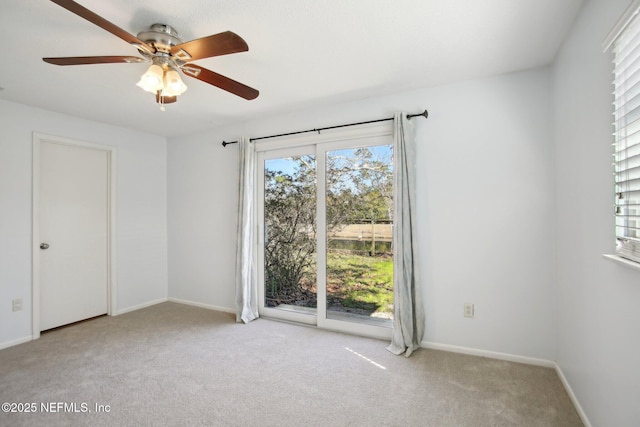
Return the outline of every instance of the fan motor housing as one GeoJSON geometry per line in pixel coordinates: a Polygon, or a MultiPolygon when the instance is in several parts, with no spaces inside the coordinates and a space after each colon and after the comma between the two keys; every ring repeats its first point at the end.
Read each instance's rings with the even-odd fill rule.
{"type": "Polygon", "coordinates": [[[170,53],[172,47],[183,43],[183,41],[179,38],[176,30],[169,25],[156,23],[151,26],[149,30],[138,33],[137,38],[154,47],[157,52],[170,53]]]}

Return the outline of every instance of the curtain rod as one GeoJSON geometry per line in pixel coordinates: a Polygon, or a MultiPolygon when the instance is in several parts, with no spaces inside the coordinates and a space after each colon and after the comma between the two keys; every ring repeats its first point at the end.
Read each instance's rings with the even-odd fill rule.
{"type": "MultiPolygon", "coordinates": [[[[354,123],[333,126],[320,128],[280,134],[261,137],[253,138],[250,139],[251,142],[259,140],[299,134],[313,132],[319,132],[321,131],[339,128],[380,122],[393,120],[395,118],[391,117],[392,118],[386,118],[354,123]]],[[[428,119],[428,112],[425,108],[424,112],[417,114],[407,115],[407,119],[420,116],[428,119]]],[[[221,146],[226,147],[227,145],[239,143],[237,141],[233,141],[229,142],[223,141],[221,146]]]]}

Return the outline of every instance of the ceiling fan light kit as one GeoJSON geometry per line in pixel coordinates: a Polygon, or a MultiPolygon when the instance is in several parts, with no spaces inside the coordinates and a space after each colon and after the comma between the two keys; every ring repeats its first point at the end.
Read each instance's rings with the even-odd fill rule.
{"type": "Polygon", "coordinates": [[[156,101],[164,112],[164,104],[176,102],[178,96],[186,91],[187,87],[180,76],[179,70],[188,76],[212,85],[248,100],[254,99],[260,94],[257,90],[224,76],[189,62],[194,60],[240,52],[248,51],[248,46],[242,38],[233,32],[228,31],[183,43],[174,27],[164,24],[154,24],[147,30],[138,33],[135,37],[72,0],[50,0],[54,3],[106,30],[136,47],[142,58],[130,56],[97,56],[50,58],[42,58],[45,62],[60,66],[114,63],[128,63],[151,62],[152,64],[142,76],[137,86],[155,95],[156,101]]]}
{"type": "Polygon", "coordinates": [[[152,64],[146,72],[142,76],[140,80],[136,85],[144,90],[155,94],[158,90],[162,90],[164,85],[163,84],[163,76],[164,72],[160,66],[152,64]]]}
{"type": "Polygon", "coordinates": [[[185,92],[187,87],[182,80],[177,70],[186,64],[182,58],[187,58],[188,53],[181,50],[181,56],[171,57],[171,47],[184,43],[178,38],[176,30],[166,24],[153,24],[148,31],[141,32],[136,36],[147,44],[140,46],[150,46],[154,48],[156,52],[150,53],[143,47],[137,46],[140,54],[148,60],[152,61],[152,64],[147,71],[141,78],[137,85],[146,91],[158,95],[157,99],[161,105],[165,103],[161,101],[166,97],[175,97],[185,92]]]}
{"type": "Polygon", "coordinates": [[[176,96],[180,95],[186,91],[187,87],[184,83],[180,77],[179,73],[174,69],[170,69],[164,73],[164,89],[165,93],[169,96],[176,96]]]}

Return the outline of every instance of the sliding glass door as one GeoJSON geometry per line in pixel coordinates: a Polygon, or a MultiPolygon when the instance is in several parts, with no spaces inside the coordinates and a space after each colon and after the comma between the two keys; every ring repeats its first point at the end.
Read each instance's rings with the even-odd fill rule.
{"type": "Polygon", "coordinates": [[[332,319],[384,324],[393,317],[393,255],[392,238],[393,216],[393,162],[391,145],[381,145],[326,151],[325,177],[326,271],[326,300],[327,318],[332,319]]]}
{"type": "Polygon", "coordinates": [[[281,150],[260,154],[259,159],[259,188],[261,193],[258,211],[262,230],[259,251],[262,263],[259,273],[261,274],[260,305],[262,311],[268,315],[305,323],[315,324],[317,301],[317,235],[316,218],[317,214],[316,155],[310,152],[310,148],[281,150]]]}
{"type": "Polygon", "coordinates": [[[259,191],[258,220],[260,227],[259,257],[260,313],[264,316],[317,325],[324,328],[384,338],[389,337],[393,314],[393,154],[390,131],[380,135],[317,142],[292,148],[259,151],[258,160],[259,191]]]}

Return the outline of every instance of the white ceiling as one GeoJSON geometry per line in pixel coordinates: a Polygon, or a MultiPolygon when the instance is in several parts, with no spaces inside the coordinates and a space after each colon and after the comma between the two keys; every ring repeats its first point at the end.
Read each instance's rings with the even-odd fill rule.
{"type": "Polygon", "coordinates": [[[260,90],[260,97],[248,101],[189,77],[183,78],[190,89],[162,113],[152,95],[135,86],[148,63],[89,65],[59,67],[42,62],[41,57],[112,55],[138,55],[137,50],[113,35],[47,0],[2,0],[0,4],[0,39],[3,43],[0,65],[0,98],[116,125],[169,136],[200,131],[221,125],[312,106],[326,105],[404,90],[520,70],[547,64],[552,60],[584,0],[162,0],[75,0],[80,4],[134,35],[156,22],[173,25],[185,41],[229,30],[243,37],[250,51],[193,62],[260,90]]]}

